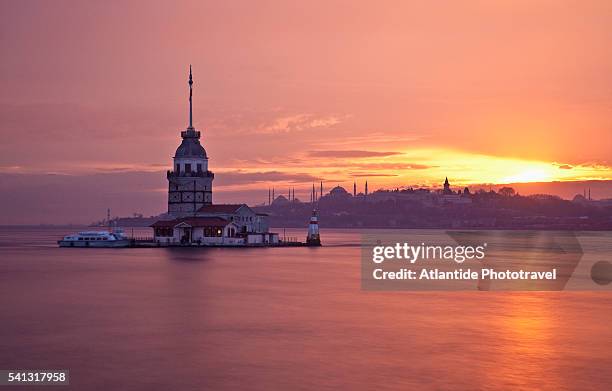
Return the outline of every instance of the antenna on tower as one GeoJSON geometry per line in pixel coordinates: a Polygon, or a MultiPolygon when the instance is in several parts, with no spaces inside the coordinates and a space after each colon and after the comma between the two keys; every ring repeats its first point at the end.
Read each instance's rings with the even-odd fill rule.
{"type": "Polygon", "coordinates": [[[193,129],[193,123],[192,118],[193,120],[192,111],[192,87],[193,83],[192,72],[191,64],[190,63],[189,70],[189,82],[188,80],[189,88],[189,129],[193,129]]]}

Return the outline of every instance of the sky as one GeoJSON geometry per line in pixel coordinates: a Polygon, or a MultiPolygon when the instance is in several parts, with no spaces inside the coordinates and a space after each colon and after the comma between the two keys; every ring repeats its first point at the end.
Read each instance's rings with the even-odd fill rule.
{"type": "Polygon", "coordinates": [[[340,184],[350,190],[355,180],[361,192],[366,179],[370,188],[440,187],[446,176],[454,187],[476,187],[511,183],[532,193],[549,192],[568,198],[591,186],[593,198],[612,198],[612,50],[612,2],[608,1],[351,1],[142,1],[0,1],[0,224],[81,223],[103,218],[108,206],[118,215],[162,213],[166,210],[166,173],[188,119],[187,67],[192,63],[194,79],[194,122],[209,156],[209,168],[215,172],[214,202],[266,202],[269,186],[282,193],[295,186],[297,198],[307,199],[311,183],[323,181],[326,189],[340,184]]]}

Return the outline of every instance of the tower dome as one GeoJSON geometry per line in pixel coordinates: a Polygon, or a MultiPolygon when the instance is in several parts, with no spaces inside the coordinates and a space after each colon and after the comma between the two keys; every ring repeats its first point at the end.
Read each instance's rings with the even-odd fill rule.
{"type": "Polygon", "coordinates": [[[207,154],[205,149],[200,143],[199,139],[195,137],[184,137],[181,143],[178,147],[175,154],[175,158],[195,158],[208,159],[207,154]]]}

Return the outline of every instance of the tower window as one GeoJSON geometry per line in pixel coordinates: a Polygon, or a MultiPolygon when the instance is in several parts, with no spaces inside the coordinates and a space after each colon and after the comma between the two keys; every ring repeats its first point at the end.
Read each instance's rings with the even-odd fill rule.
{"type": "Polygon", "coordinates": [[[197,172],[200,173],[202,172],[202,165],[203,164],[199,163],[197,165],[197,172]]]}
{"type": "Polygon", "coordinates": [[[191,164],[187,163],[185,165],[185,172],[187,173],[191,173],[191,164]]]}
{"type": "Polygon", "coordinates": [[[180,173],[180,164],[176,164],[176,173],[180,173]]]}

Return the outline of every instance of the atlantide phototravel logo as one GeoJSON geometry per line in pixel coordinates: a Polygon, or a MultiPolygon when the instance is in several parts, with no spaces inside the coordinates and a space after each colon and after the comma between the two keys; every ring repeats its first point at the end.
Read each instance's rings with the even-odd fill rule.
{"type": "Polygon", "coordinates": [[[534,290],[556,291],[566,289],[581,290],[594,290],[609,289],[612,278],[612,264],[603,260],[609,258],[612,253],[612,235],[604,232],[578,235],[573,232],[519,231],[448,231],[444,233],[437,231],[407,231],[405,235],[394,233],[380,233],[364,234],[362,239],[362,288],[369,290],[534,290]]]}

